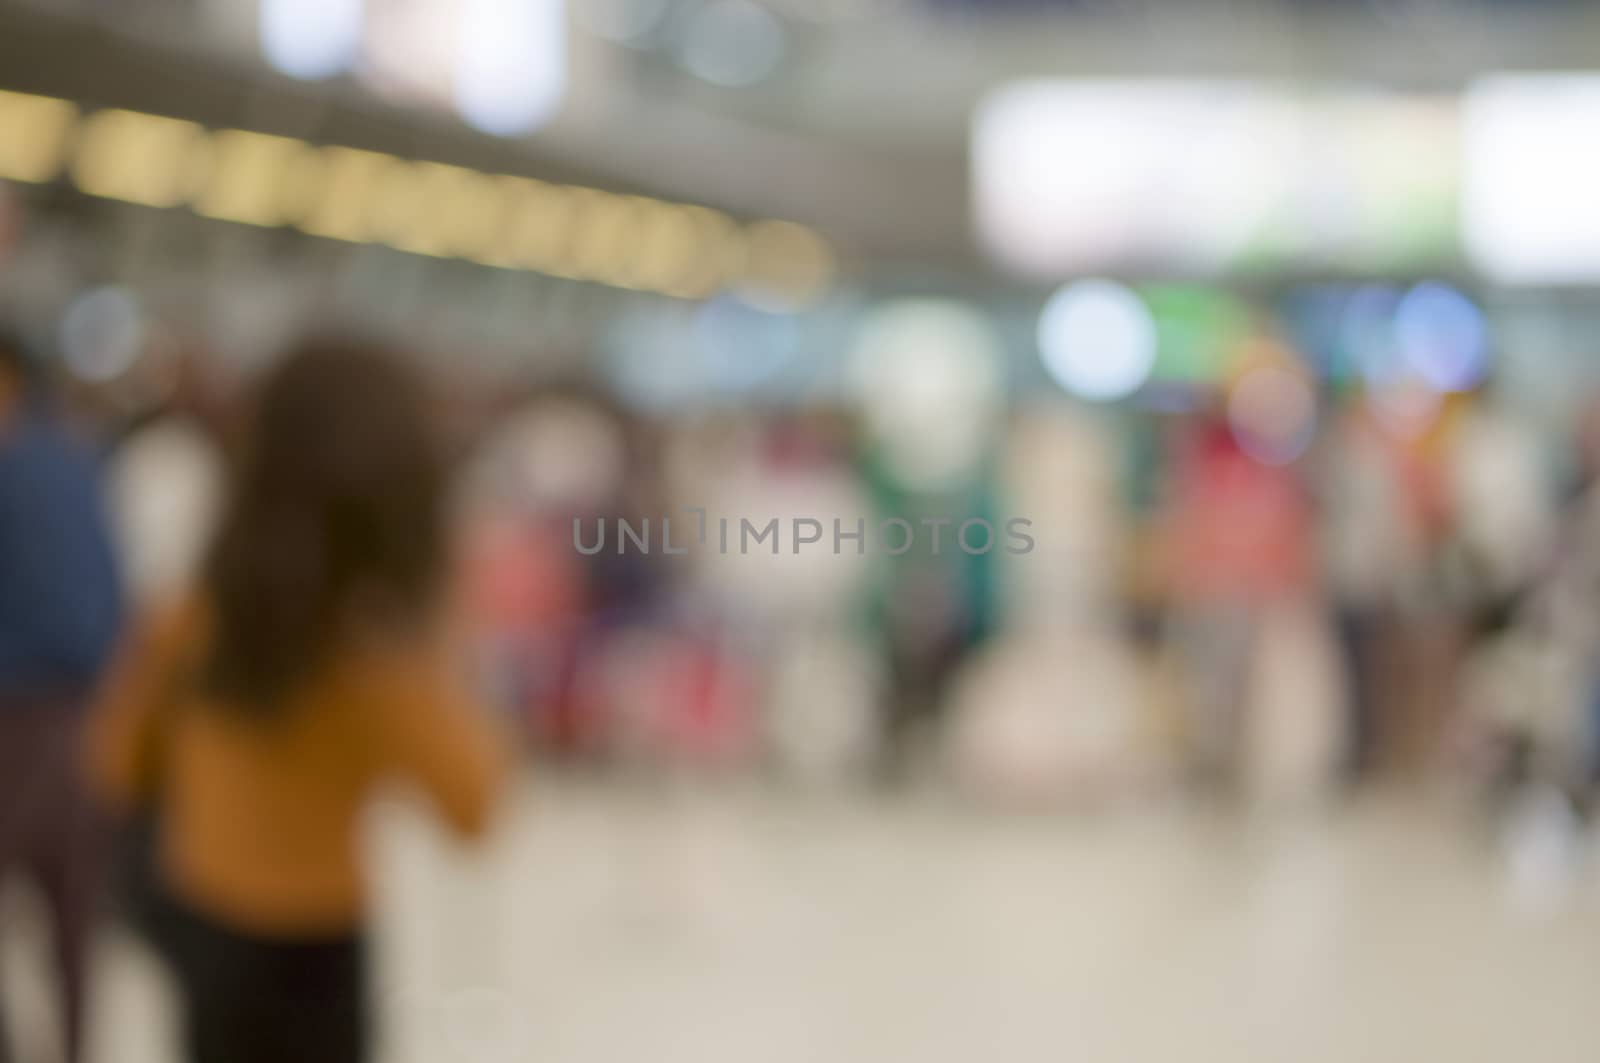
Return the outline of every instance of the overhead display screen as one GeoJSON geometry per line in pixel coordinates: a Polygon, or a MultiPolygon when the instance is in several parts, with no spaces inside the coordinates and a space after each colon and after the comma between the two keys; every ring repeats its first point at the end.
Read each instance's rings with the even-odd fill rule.
{"type": "Polygon", "coordinates": [[[1459,157],[1457,106],[1452,98],[1407,96],[1351,89],[1299,94],[1252,82],[1074,80],[1021,82],[990,95],[976,113],[972,138],[974,210],[979,239],[996,261],[1016,272],[1048,279],[1108,267],[1182,276],[1309,265],[1356,269],[1401,269],[1447,258],[1454,254],[1459,157]]]}

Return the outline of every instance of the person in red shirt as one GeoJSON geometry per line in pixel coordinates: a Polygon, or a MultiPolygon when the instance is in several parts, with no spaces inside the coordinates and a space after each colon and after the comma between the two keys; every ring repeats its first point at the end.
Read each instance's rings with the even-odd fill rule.
{"type": "Polygon", "coordinates": [[[1268,465],[1245,451],[1220,409],[1204,413],[1178,443],[1166,517],[1173,632],[1176,648],[1195,673],[1193,711],[1187,729],[1193,765],[1206,783],[1229,784],[1236,782],[1243,743],[1245,709],[1264,613],[1307,587],[1311,570],[1310,508],[1304,487],[1292,465],[1268,465]]]}

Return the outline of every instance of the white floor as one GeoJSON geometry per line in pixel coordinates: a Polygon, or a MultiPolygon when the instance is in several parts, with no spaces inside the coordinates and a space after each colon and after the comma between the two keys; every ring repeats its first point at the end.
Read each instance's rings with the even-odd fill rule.
{"type": "MultiPolygon", "coordinates": [[[[1504,859],[1456,815],[1375,799],[1335,812],[1286,814],[1269,822],[1150,810],[1095,816],[1008,817],[965,811],[938,799],[810,799],[757,789],[626,788],[565,782],[533,788],[488,852],[467,858],[403,808],[386,810],[375,833],[383,883],[383,1001],[391,1063],[798,1063],[1142,1061],[1583,1061],[1600,1059],[1600,880],[1508,876],[1504,859]]],[[[94,1038],[100,1063],[169,1061],[171,1007],[156,967],[123,936],[107,938],[94,1038]]],[[[12,1009],[36,1038],[44,1005],[31,933],[6,935],[5,968],[12,1009]]],[[[1,914],[26,922],[27,905],[12,902],[1,914]]]]}

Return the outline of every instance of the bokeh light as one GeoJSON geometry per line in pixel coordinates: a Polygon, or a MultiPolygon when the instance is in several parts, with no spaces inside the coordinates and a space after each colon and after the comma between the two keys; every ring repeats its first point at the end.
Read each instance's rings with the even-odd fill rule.
{"type": "Polygon", "coordinates": [[[1225,370],[1236,348],[1248,334],[1249,316],[1238,296],[1210,285],[1168,283],[1140,288],[1139,295],[1149,308],[1157,328],[1157,355],[1149,383],[1189,384],[1214,380],[1225,370]]]}
{"type": "Polygon", "coordinates": [[[694,332],[704,363],[708,383],[721,393],[740,394],[753,390],[782,372],[800,353],[800,329],[792,315],[766,310],[735,296],[721,296],[702,305],[695,314],[694,332]]]}
{"type": "Polygon", "coordinates": [[[261,0],[259,30],[262,51],[268,62],[277,70],[292,77],[305,80],[323,79],[346,72],[354,66],[361,47],[364,15],[364,0],[261,0]]]}
{"type": "Polygon", "coordinates": [[[466,121],[477,129],[504,137],[531,132],[554,117],[566,92],[568,62],[565,0],[468,0],[461,28],[461,52],[456,63],[455,84],[456,105],[466,121]]]}
{"type": "Polygon", "coordinates": [[[1130,396],[1144,384],[1154,367],[1158,345],[1156,325],[1148,307],[1134,291],[1111,281],[1083,281],[1062,288],[1046,303],[1038,322],[1038,344],[1044,365],[1054,379],[1071,394],[1094,401],[1112,401],[1130,396]]]}
{"type": "Polygon", "coordinates": [[[1412,289],[1397,306],[1394,319],[1395,339],[1407,367],[1436,390],[1446,393],[1468,391],[1480,383],[1488,369],[1488,329],[1483,313],[1475,303],[1456,289],[1440,283],[1423,283],[1412,289]]]}
{"type": "Polygon", "coordinates": [[[1228,416],[1233,433],[1240,446],[1248,454],[1267,465],[1286,465],[1304,454],[1315,433],[1317,414],[1316,396],[1310,380],[1301,373],[1281,366],[1261,366],[1246,371],[1235,384],[1229,397],[1228,416]]]}
{"type": "Polygon", "coordinates": [[[62,318],[60,329],[60,346],[67,366],[76,376],[91,382],[107,382],[117,379],[133,367],[143,349],[146,332],[145,316],[137,300],[124,289],[104,286],[82,294],[70,304],[62,318]]]}
{"type": "Polygon", "coordinates": [[[718,0],[696,11],[688,22],[679,46],[679,59],[685,69],[706,82],[728,88],[753,85],[772,75],[782,60],[787,47],[785,31],[777,18],[761,6],[748,0],[718,0]]]}
{"type": "Polygon", "coordinates": [[[744,235],[744,267],[740,290],[746,299],[756,305],[775,310],[797,309],[814,303],[826,293],[837,272],[835,257],[826,240],[809,228],[789,222],[770,220],[750,224],[744,235]]]}

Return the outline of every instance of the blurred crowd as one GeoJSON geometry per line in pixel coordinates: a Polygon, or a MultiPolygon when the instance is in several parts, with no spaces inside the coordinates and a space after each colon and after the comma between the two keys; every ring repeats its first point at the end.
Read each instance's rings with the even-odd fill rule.
{"type": "MultiPolygon", "coordinates": [[[[831,809],[897,833],[909,808],[940,826],[876,854],[932,881],[968,860],[954,812],[1176,810],[1183,844],[1243,825],[1334,823],[1300,813],[1442,806],[1489,830],[1514,873],[1571,880],[1600,831],[1600,320],[1590,291],[1600,279],[1600,79],[1583,4],[1086,3],[1069,0],[0,0],[0,893],[27,877],[47,912],[63,1055],[80,1063],[104,904],[163,959],[181,1001],[178,1035],[192,1063],[356,1063],[374,1056],[376,894],[405,880],[374,856],[370,815],[398,787],[464,841],[491,835],[531,769],[604,802],[668,795],[722,810],[831,809]]],[[[1147,988],[1188,949],[1212,962],[1289,934],[1260,970],[1336,1007],[1423,978],[1387,950],[1390,924],[1361,916],[1436,890],[1396,890],[1383,842],[1333,868],[1286,849],[1286,885],[1242,850],[1105,877],[1078,914],[1128,937],[1138,994],[1071,1003],[1127,1030],[1145,1024],[1147,988]],[[1261,908],[1166,903],[1218,868],[1261,908]],[[1369,986],[1340,949],[1351,928],[1384,966],[1369,986]],[[1137,894],[1189,943],[1170,944],[1121,893],[1137,894]]],[[[970,895],[930,891],[917,943],[869,904],[852,948],[793,968],[847,997],[838,1035],[924,1024],[946,1052],[965,997],[944,1016],[891,972],[921,965],[965,907],[997,970],[1052,950],[1097,985],[1118,937],[1050,938],[1059,901],[1031,835],[970,895]],[[855,999],[857,968],[896,991],[855,999]]],[[[764,975],[871,877],[825,845],[812,852],[832,894],[739,878],[735,857],[672,835],[640,889],[752,903],[728,922],[764,975]]],[[[1233,1013],[1303,1049],[1319,1039],[1314,1019],[1207,971],[1197,1015],[1233,1013]]],[[[672,1027],[676,1006],[627,912],[618,957],[657,978],[633,1000],[672,1027]]],[[[587,821],[558,842],[586,854],[661,830],[647,799],[619,832],[587,821]]],[[[724,1026],[782,1040],[778,1008],[724,1025],[726,966],[701,986],[724,1026]]],[[[1393,1022],[1449,1012],[1396,994],[1393,1022]]],[[[628,1026],[611,997],[580,1016],[628,1026]]]]}
{"type": "MultiPolygon", "coordinates": [[[[1597,698],[1583,602],[1585,512],[1595,458],[1595,417],[1546,424],[1489,376],[1458,393],[1435,394],[1413,380],[1325,379],[1288,354],[1246,350],[1220,379],[1187,382],[1131,409],[1101,406],[1033,392],[998,402],[966,392],[919,397],[914,379],[820,401],[643,407],[602,376],[475,376],[426,357],[437,412],[449,441],[462,608],[484,685],[527,748],[594,767],[770,772],[816,784],[942,778],[1004,800],[1103,798],[1184,784],[1313,794],[1365,779],[1502,780],[1536,771],[1578,794],[1594,773],[1590,715],[1597,698]],[[816,524],[815,541],[795,542],[794,521],[816,524]],[[751,538],[777,519],[778,535],[751,538]]],[[[173,595],[191,580],[224,494],[227,441],[238,434],[240,387],[203,354],[167,351],[109,387],[80,388],[74,400],[106,456],[107,490],[130,590],[145,605],[173,595]]]]}
{"type": "MultiPolygon", "coordinates": [[[[130,910],[168,944],[191,1002],[193,1058],[240,1060],[235,1046],[280,1011],[229,1011],[242,998],[300,1007],[284,972],[321,971],[330,1005],[305,1025],[331,1058],[356,1058],[364,962],[351,821],[371,781],[412,772],[460,826],[482,829],[496,760],[532,758],[606,776],[773,779],[811,791],[940,786],[1001,807],[1102,806],[1164,795],[1297,807],[1367,784],[1445,784],[1512,815],[1531,793],[1573,825],[1586,817],[1600,766],[1595,535],[1600,415],[1577,415],[1570,431],[1537,422],[1488,369],[1457,389],[1431,389],[1413,375],[1320,376],[1284,344],[1246,343],[1218,376],[1147,388],[1140,400],[1112,408],[1049,392],[1005,396],[928,336],[884,355],[828,401],[655,406],[631,401],[604,376],[472,375],[424,352],[390,356],[318,341],[252,375],[226,376],[210,352],[173,343],[144,351],[112,381],[87,381],[38,345],[7,341],[10,397],[0,435],[0,698],[9,756],[70,765],[82,709],[90,708],[90,763],[113,807],[135,808],[130,910]],[[200,736],[175,770],[150,727],[174,688],[226,709],[227,735],[200,736]],[[422,714],[386,769],[370,762],[407,704],[466,704],[472,687],[500,720],[490,731],[422,714]],[[471,683],[456,689],[412,668],[433,653],[410,630],[423,619],[470,662],[471,683]],[[342,730],[351,705],[374,705],[379,738],[342,730]],[[224,961],[252,974],[219,990],[203,972],[224,961]],[[413,648],[369,657],[367,640],[413,648]],[[295,840],[276,840],[291,803],[295,840]]],[[[56,902],[68,1001],[81,997],[81,945],[108,858],[90,799],[72,786],[16,836],[56,902]]]]}

